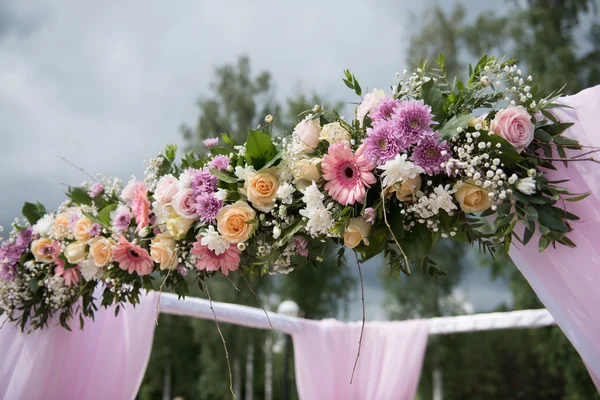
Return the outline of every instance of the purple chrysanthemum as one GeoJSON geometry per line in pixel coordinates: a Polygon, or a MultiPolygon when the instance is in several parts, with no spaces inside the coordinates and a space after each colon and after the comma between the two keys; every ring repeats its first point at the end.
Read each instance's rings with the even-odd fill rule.
{"type": "Polygon", "coordinates": [[[423,100],[407,100],[399,103],[394,112],[392,119],[392,123],[399,137],[401,145],[406,148],[412,145],[417,144],[420,140],[433,134],[433,132],[430,126],[433,122],[432,119],[431,108],[424,104],[423,100]]]}
{"type": "Polygon", "coordinates": [[[309,253],[308,248],[308,242],[306,238],[302,236],[295,236],[293,240],[293,245],[295,249],[296,252],[300,255],[304,257],[308,257],[309,253]]]}
{"type": "Polygon", "coordinates": [[[388,122],[392,119],[394,112],[400,103],[401,102],[392,98],[386,98],[379,103],[370,113],[370,117],[372,121],[372,124],[374,127],[382,123],[388,122]]]}
{"type": "Polygon", "coordinates": [[[375,220],[376,216],[376,212],[374,208],[370,207],[369,207],[364,210],[364,215],[366,222],[372,222],[375,220]]]}
{"type": "Polygon", "coordinates": [[[215,168],[220,170],[225,171],[228,169],[230,160],[228,156],[222,155],[216,155],[209,163],[209,168],[215,168]]]}
{"type": "Polygon", "coordinates": [[[451,157],[450,144],[445,141],[441,142],[438,142],[437,135],[422,139],[414,149],[411,157],[410,158],[415,164],[423,168],[428,175],[434,175],[442,171],[442,167],[441,164],[447,162],[451,157]]]}
{"type": "Polygon", "coordinates": [[[204,193],[196,196],[196,210],[199,216],[201,221],[205,223],[211,223],[216,220],[216,216],[218,212],[223,206],[223,201],[218,199],[211,193],[204,193]]]}
{"type": "Polygon", "coordinates": [[[113,226],[121,232],[126,231],[128,228],[131,222],[132,215],[130,211],[128,210],[123,210],[115,217],[113,222],[113,226]]]}
{"type": "Polygon", "coordinates": [[[184,264],[179,264],[177,268],[177,270],[180,274],[181,276],[186,277],[188,274],[188,270],[185,266],[184,264]]]}
{"type": "Polygon", "coordinates": [[[209,138],[204,140],[203,139],[203,144],[209,149],[218,145],[219,139],[217,138],[209,138]]]}
{"type": "Polygon", "coordinates": [[[0,279],[7,281],[13,280],[16,273],[16,268],[22,256],[27,250],[33,238],[33,232],[31,227],[27,227],[20,231],[19,232],[15,241],[13,242],[4,242],[0,248],[0,279]]]}
{"type": "Polygon", "coordinates": [[[392,159],[398,154],[404,150],[400,143],[397,136],[394,131],[393,126],[389,123],[383,123],[367,131],[367,136],[363,141],[364,146],[365,144],[364,155],[369,161],[380,165],[392,159]]]}
{"type": "Polygon", "coordinates": [[[89,233],[91,237],[95,237],[100,235],[102,231],[102,227],[98,224],[97,223],[93,223],[90,228],[89,233]]]}
{"type": "Polygon", "coordinates": [[[88,191],[89,196],[93,198],[99,196],[104,190],[103,184],[100,182],[95,182],[90,189],[89,193],[88,191]]]}
{"type": "Polygon", "coordinates": [[[204,168],[200,170],[189,170],[190,174],[192,177],[191,186],[194,196],[197,196],[206,193],[210,193],[214,192],[217,188],[218,178],[209,171],[211,170],[204,168]]]}

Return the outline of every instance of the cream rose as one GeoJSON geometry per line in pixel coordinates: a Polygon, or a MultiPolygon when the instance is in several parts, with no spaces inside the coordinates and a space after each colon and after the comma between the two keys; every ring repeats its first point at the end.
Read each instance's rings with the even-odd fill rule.
{"type": "Polygon", "coordinates": [[[177,217],[175,218],[170,218],[166,224],[166,228],[170,235],[177,239],[182,239],[186,235],[194,221],[194,220],[181,217],[177,217]]]}
{"type": "Polygon", "coordinates": [[[491,124],[491,128],[495,134],[501,136],[514,146],[519,152],[523,151],[532,141],[534,137],[534,125],[531,121],[531,116],[523,106],[511,106],[498,112],[491,124]]]}
{"type": "Polygon", "coordinates": [[[69,263],[74,264],[78,264],[86,258],[87,254],[86,249],[88,244],[84,243],[76,242],[77,243],[72,243],[68,245],[65,249],[64,253],[69,263]]]}
{"type": "Polygon", "coordinates": [[[162,233],[153,238],[150,247],[150,254],[153,260],[160,265],[161,270],[168,269],[175,269],[178,265],[178,259],[175,240],[170,234],[162,233]]]}
{"type": "Polygon", "coordinates": [[[52,235],[57,239],[62,240],[68,237],[70,233],[69,226],[69,219],[67,213],[62,213],[57,215],[53,222],[52,231],[52,235]]]}
{"type": "Polygon", "coordinates": [[[365,217],[358,217],[349,219],[348,225],[344,233],[344,244],[349,248],[354,248],[359,245],[362,240],[365,245],[369,245],[368,237],[372,229],[372,225],[363,218],[365,217]]]}
{"type": "Polygon", "coordinates": [[[320,158],[313,158],[311,159],[302,159],[296,162],[294,166],[294,174],[297,179],[301,179],[305,180],[309,182],[315,181],[316,183],[321,177],[321,175],[318,168],[318,164],[322,161],[320,158]]]}
{"type": "Polygon", "coordinates": [[[377,106],[386,96],[383,90],[374,89],[372,93],[367,94],[362,102],[358,107],[356,112],[357,116],[357,120],[359,121],[360,127],[363,127],[365,117],[369,114],[371,110],[377,106]]]}
{"type": "Polygon", "coordinates": [[[103,237],[97,237],[90,240],[89,245],[89,257],[92,261],[96,267],[103,267],[109,264],[113,259],[113,249],[115,245],[114,241],[103,237]]]}
{"type": "Polygon", "coordinates": [[[90,238],[90,231],[92,223],[88,218],[84,217],[77,221],[75,225],[73,230],[73,234],[76,240],[82,242],[87,242],[90,238]]]}
{"type": "Polygon", "coordinates": [[[488,193],[486,190],[478,186],[467,183],[460,183],[453,186],[456,190],[455,194],[454,194],[462,210],[467,213],[474,212],[480,212],[488,209],[491,205],[488,193]]]}
{"type": "Polygon", "coordinates": [[[49,263],[53,261],[53,252],[48,250],[53,244],[51,240],[47,238],[42,238],[33,241],[31,245],[31,251],[35,258],[37,262],[49,263]]]}
{"type": "Polygon", "coordinates": [[[402,182],[402,186],[396,190],[396,196],[398,200],[403,202],[412,200],[415,192],[418,190],[421,184],[421,178],[418,174],[415,178],[409,178],[402,182]]]}
{"type": "Polygon", "coordinates": [[[274,169],[269,169],[249,175],[246,180],[243,188],[241,191],[242,195],[246,196],[253,206],[255,208],[263,212],[269,212],[273,209],[277,190],[279,186],[276,170],[274,169]]]}
{"type": "Polygon", "coordinates": [[[253,225],[245,223],[252,220],[256,217],[256,213],[246,202],[238,201],[235,203],[221,208],[217,214],[217,228],[220,234],[231,243],[236,243],[245,242],[251,235],[253,229],[253,225]]]}
{"type": "Polygon", "coordinates": [[[321,127],[318,119],[311,119],[313,115],[309,115],[302,121],[295,126],[292,136],[294,147],[296,150],[304,152],[308,154],[313,153],[319,143],[319,138],[321,127]]]}
{"type": "Polygon", "coordinates": [[[335,123],[330,123],[323,126],[319,136],[319,140],[324,140],[331,144],[344,140],[348,141],[351,140],[351,136],[349,132],[341,126],[339,122],[333,122],[335,123]]]}

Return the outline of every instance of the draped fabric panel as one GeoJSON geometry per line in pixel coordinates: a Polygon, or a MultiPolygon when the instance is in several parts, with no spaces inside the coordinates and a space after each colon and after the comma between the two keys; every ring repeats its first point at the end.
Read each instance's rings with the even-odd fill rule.
{"type": "Polygon", "coordinates": [[[417,320],[401,322],[371,322],[366,324],[359,358],[352,385],[350,381],[357,353],[361,327],[361,323],[344,323],[334,320],[313,321],[301,320],[302,331],[293,334],[296,377],[296,383],[300,399],[305,400],[333,399],[358,400],[370,399],[387,400],[409,400],[414,398],[417,388],[428,338],[428,323],[424,320],[417,320]]]}
{"type": "MultiPolygon", "coordinates": [[[[565,184],[572,193],[592,193],[589,197],[579,202],[564,202],[568,211],[582,218],[573,224],[574,231],[568,237],[576,243],[577,248],[573,249],[560,245],[555,248],[548,248],[543,254],[538,251],[536,237],[527,246],[513,245],[510,256],[556,321],[582,357],[598,387],[600,370],[600,164],[587,161],[572,161],[566,169],[557,161],[558,171],[550,171],[545,175],[551,180],[568,179],[572,181],[565,184]]],[[[551,111],[562,122],[575,122],[565,135],[578,139],[582,145],[587,146],[583,151],[591,151],[593,147],[600,148],[600,85],[574,95],[561,98],[560,102],[572,108],[555,108],[551,111]]],[[[600,161],[600,153],[595,153],[593,157],[600,161]]],[[[578,154],[572,151],[571,156],[578,154]]]]}
{"type": "Polygon", "coordinates": [[[0,331],[0,353],[3,359],[0,365],[0,398],[5,400],[32,399],[57,400],[134,399],[142,381],[150,354],[155,325],[157,293],[151,292],[135,307],[128,305],[115,317],[113,308],[100,308],[96,313],[94,322],[87,320],[83,331],[79,329],[78,322],[74,322],[71,333],[57,324],[26,334],[21,333],[14,323],[7,322],[0,331]]]}

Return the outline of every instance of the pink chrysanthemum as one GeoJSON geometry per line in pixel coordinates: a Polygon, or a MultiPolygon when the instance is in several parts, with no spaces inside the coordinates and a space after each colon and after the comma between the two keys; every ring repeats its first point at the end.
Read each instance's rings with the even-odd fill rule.
{"type": "Polygon", "coordinates": [[[302,236],[295,236],[293,240],[293,245],[296,252],[300,255],[304,257],[308,257],[309,253],[308,246],[308,242],[306,238],[302,236]]]}
{"type": "Polygon", "coordinates": [[[368,161],[363,154],[364,146],[360,147],[354,155],[351,149],[347,142],[339,142],[330,146],[328,154],[324,155],[322,162],[322,177],[327,181],[325,188],[333,199],[343,205],[354,204],[355,202],[364,203],[366,192],[365,188],[372,184],[376,183],[376,179],[371,171],[375,168],[375,165],[368,161]]]}
{"type": "Polygon", "coordinates": [[[395,110],[400,103],[400,101],[392,98],[386,98],[381,101],[370,113],[370,119],[371,117],[373,127],[375,127],[381,123],[384,123],[391,120],[395,110]]]}
{"type": "Polygon", "coordinates": [[[372,222],[375,220],[376,216],[376,212],[374,208],[370,207],[369,207],[364,210],[364,215],[366,222],[372,222]]]}
{"type": "Polygon", "coordinates": [[[201,236],[195,243],[191,251],[192,254],[200,257],[195,267],[200,270],[213,271],[221,270],[222,275],[228,276],[230,271],[235,271],[238,269],[240,262],[240,250],[235,246],[229,246],[224,253],[217,255],[206,246],[201,244],[201,236]]]}
{"type": "Polygon", "coordinates": [[[228,156],[224,155],[216,155],[209,163],[209,168],[214,168],[225,171],[228,169],[230,160],[228,156]]]}
{"type": "Polygon", "coordinates": [[[396,131],[402,146],[406,148],[417,143],[424,138],[433,135],[433,131],[430,126],[436,122],[432,121],[431,107],[425,105],[422,100],[407,100],[399,103],[392,118],[392,123],[396,131]]]}
{"type": "Polygon", "coordinates": [[[209,149],[218,145],[219,139],[217,138],[209,138],[204,140],[203,139],[203,144],[209,149]]]}
{"type": "Polygon", "coordinates": [[[80,278],[79,266],[74,267],[66,269],[65,266],[65,261],[62,259],[56,259],[55,262],[57,265],[54,272],[56,276],[62,276],[64,280],[65,286],[71,286],[78,283],[80,278]]]}
{"type": "Polygon", "coordinates": [[[153,261],[149,253],[139,245],[130,243],[125,237],[121,236],[114,250],[114,259],[119,265],[121,269],[126,270],[130,273],[137,272],[138,275],[146,275],[151,273],[153,268],[153,261]]]}
{"type": "Polygon", "coordinates": [[[369,128],[367,131],[367,137],[363,139],[365,157],[370,161],[378,165],[384,164],[388,161],[393,159],[400,153],[405,151],[395,133],[391,123],[380,123],[374,128],[369,128]]]}

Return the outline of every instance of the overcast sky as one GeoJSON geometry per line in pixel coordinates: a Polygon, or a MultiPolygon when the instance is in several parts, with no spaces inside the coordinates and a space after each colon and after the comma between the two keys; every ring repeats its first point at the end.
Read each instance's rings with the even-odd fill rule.
{"type": "MultiPolygon", "coordinates": [[[[19,214],[23,201],[41,201],[53,210],[64,197],[62,182],[76,186],[87,177],[58,158],[63,156],[91,173],[125,178],[133,174],[142,175],[143,161],[156,155],[168,143],[183,143],[177,127],[183,122],[193,124],[197,116],[195,101],[207,91],[216,66],[235,61],[240,54],[249,54],[254,71],[269,70],[275,79],[278,98],[288,97],[301,84],[304,91],[323,93],[330,98],[355,100],[341,81],[342,69],[350,68],[364,86],[386,88],[394,82],[394,73],[406,67],[405,56],[409,37],[418,27],[412,14],[421,14],[434,1],[377,0],[367,1],[345,0],[336,1],[308,0],[296,2],[253,0],[203,1],[199,0],[85,2],[77,0],[1,0],[0,9],[0,223],[6,225],[19,214]]],[[[484,8],[479,0],[465,1],[472,14],[484,8]]],[[[450,8],[454,2],[441,1],[442,6],[450,8]]]]}

